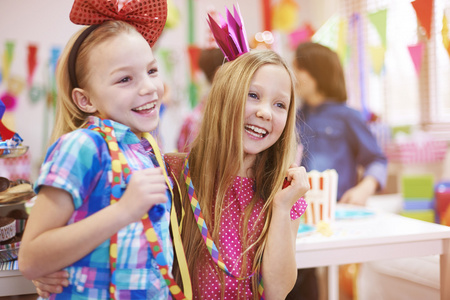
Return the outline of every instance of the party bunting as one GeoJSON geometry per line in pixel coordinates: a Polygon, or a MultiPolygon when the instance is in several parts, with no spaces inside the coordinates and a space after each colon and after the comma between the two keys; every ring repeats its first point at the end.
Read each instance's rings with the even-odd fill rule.
{"type": "Polygon", "coordinates": [[[450,55],[450,45],[449,32],[448,21],[445,11],[443,15],[442,26],[443,24],[441,33],[442,35],[442,42],[448,54],[450,55]]]}
{"type": "Polygon", "coordinates": [[[312,26],[308,23],[294,31],[288,35],[289,46],[292,50],[296,49],[296,48],[300,43],[310,41],[314,33],[312,26]]]}
{"type": "Polygon", "coordinates": [[[369,55],[372,68],[375,74],[380,75],[384,65],[384,61],[386,49],[382,46],[370,46],[369,49],[369,55]]]}
{"type": "Polygon", "coordinates": [[[340,28],[339,24],[340,18],[336,15],[334,15],[328,19],[316,32],[311,39],[313,42],[321,44],[328,47],[333,50],[337,49],[339,34],[338,32],[340,28]]]}
{"type": "Polygon", "coordinates": [[[368,14],[368,17],[370,21],[371,21],[379,35],[382,44],[386,49],[387,41],[386,35],[387,13],[387,9],[383,9],[373,13],[368,14]]]}
{"type": "Polygon", "coordinates": [[[299,18],[298,14],[299,10],[299,5],[295,1],[291,0],[281,0],[280,2],[274,5],[272,9],[273,13],[272,18],[272,24],[274,29],[279,30],[285,32],[291,32],[297,26],[297,22],[299,18]]]}
{"type": "Polygon", "coordinates": [[[344,64],[346,60],[348,52],[347,34],[348,30],[348,21],[345,19],[341,18],[339,21],[338,37],[337,42],[336,49],[335,49],[342,63],[344,64]]]}
{"type": "Polygon", "coordinates": [[[433,0],[416,0],[410,3],[412,4],[412,5],[415,10],[417,17],[418,20],[422,28],[424,29],[428,39],[431,37],[431,26],[432,16],[433,4],[433,0]]]}
{"type": "Polygon", "coordinates": [[[420,42],[416,44],[408,46],[408,49],[414,65],[416,72],[417,75],[421,74],[420,73],[422,63],[422,59],[424,50],[424,44],[420,42]]]}
{"type": "Polygon", "coordinates": [[[3,69],[2,73],[4,81],[8,81],[10,74],[10,70],[13,59],[14,53],[15,43],[11,41],[9,41],[5,43],[5,51],[3,55],[3,69]]]}
{"type": "Polygon", "coordinates": [[[28,67],[27,82],[28,86],[31,86],[33,77],[37,64],[37,46],[32,44],[31,44],[29,45],[28,46],[28,58],[27,63],[28,61],[28,67]]]}

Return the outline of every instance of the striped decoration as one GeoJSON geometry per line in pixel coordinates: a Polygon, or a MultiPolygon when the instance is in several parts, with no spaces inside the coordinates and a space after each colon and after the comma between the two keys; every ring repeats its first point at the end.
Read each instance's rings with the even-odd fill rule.
{"type": "MultiPolygon", "coordinates": [[[[126,179],[131,173],[131,169],[128,165],[124,155],[120,152],[112,125],[111,126],[105,125],[110,121],[104,120],[105,127],[103,130],[99,127],[89,128],[100,133],[108,145],[110,151],[112,163],[112,177],[111,186],[112,190],[110,203],[113,204],[120,200],[120,191],[121,173],[126,179]]],[[[141,219],[146,237],[153,255],[166,284],[169,288],[171,295],[177,300],[182,300],[187,299],[184,295],[180,287],[176,284],[169,271],[167,262],[163,254],[162,247],[159,241],[148,214],[144,214],[146,215],[141,219]]],[[[114,271],[116,270],[117,252],[117,233],[110,238],[110,268],[111,272],[110,293],[110,299],[115,300],[116,298],[115,294],[116,290],[114,271]]]]}
{"type": "MultiPolygon", "coordinates": [[[[256,273],[255,269],[252,274],[246,277],[240,277],[233,274],[228,270],[218,249],[213,241],[208,229],[201,210],[190,175],[188,159],[189,155],[187,155],[185,159],[184,170],[184,176],[187,188],[192,210],[197,223],[199,229],[210,254],[214,261],[219,267],[222,270],[228,275],[238,280],[244,280],[252,277],[256,273]]],[[[259,275],[258,295],[259,294],[261,300],[265,300],[263,282],[261,272],[259,275]]]]}

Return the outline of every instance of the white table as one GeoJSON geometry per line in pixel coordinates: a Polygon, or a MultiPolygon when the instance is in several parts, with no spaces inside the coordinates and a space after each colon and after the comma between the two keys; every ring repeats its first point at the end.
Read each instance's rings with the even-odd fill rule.
{"type": "Polygon", "coordinates": [[[329,224],[334,235],[327,237],[317,232],[307,235],[300,235],[297,239],[296,263],[298,268],[305,268],[326,266],[330,267],[329,278],[329,300],[338,300],[338,285],[337,266],[342,264],[359,263],[377,260],[435,255],[440,255],[440,272],[441,300],[450,300],[450,241],[450,227],[440,225],[404,217],[395,214],[383,212],[377,212],[372,216],[359,219],[337,220],[329,224]]]}

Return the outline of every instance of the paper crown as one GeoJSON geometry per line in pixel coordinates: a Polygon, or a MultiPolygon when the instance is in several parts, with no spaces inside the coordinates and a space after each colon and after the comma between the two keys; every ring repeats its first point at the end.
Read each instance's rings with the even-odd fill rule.
{"type": "Polygon", "coordinates": [[[244,26],[238,5],[234,6],[234,17],[227,8],[227,21],[220,14],[216,14],[220,20],[220,26],[208,13],[208,23],[217,44],[224,54],[228,61],[231,61],[243,54],[250,51],[249,45],[248,43],[244,26]]]}

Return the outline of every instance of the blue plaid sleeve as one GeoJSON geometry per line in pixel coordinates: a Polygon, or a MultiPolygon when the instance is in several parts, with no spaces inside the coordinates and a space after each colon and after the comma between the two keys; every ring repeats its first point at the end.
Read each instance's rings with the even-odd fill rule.
{"type": "Polygon", "coordinates": [[[35,184],[35,192],[37,193],[42,185],[45,185],[60,188],[71,194],[74,203],[75,209],[79,208],[98,182],[104,172],[110,164],[110,158],[108,149],[103,139],[98,133],[91,130],[83,129],[79,129],[67,134],[63,136],[50,147],[47,153],[44,163],[42,164],[39,176],[35,184]]]}

